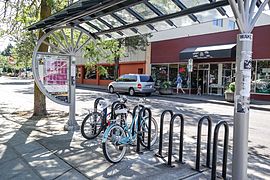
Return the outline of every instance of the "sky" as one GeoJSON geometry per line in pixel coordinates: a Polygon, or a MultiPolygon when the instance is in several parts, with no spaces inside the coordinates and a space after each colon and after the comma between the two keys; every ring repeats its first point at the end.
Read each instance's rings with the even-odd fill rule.
{"type": "Polygon", "coordinates": [[[10,39],[8,38],[0,38],[0,52],[4,50],[5,50],[6,46],[7,47],[9,43],[14,44],[8,40],[10,39]]]}

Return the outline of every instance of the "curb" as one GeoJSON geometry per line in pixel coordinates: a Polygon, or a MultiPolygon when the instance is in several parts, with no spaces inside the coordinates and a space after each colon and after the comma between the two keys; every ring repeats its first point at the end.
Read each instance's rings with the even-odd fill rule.
{"type": "MultiPolygon", "coordinates": [[[[153,95],[159,97],[167,98],[169,99],[173,99],[177,98],[180,99],[191,100],[201,102],[207,102],[207,103],[223,105],[230,106],[234,106],[234,103],[219,101],[203,99],[198,99],[186,97],[180,96],[163,95],[159,95],[158,93],[154,93],[153,95]]],[[[75,86],[80,89],[91,90],[98,91],[107,92],[107,89],[105,88],[95,87],[80,85],[75,86]]],[[[270,108],[261,107],[254,105],[250,105],[250,109],[256,110],[269,111],[270,111],[270,108]]]]}

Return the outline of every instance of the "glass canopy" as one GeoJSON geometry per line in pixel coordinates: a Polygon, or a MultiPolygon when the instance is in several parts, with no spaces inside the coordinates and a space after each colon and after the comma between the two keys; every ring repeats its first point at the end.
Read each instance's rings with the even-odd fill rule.
{"type": "MultiPolygon", "coordinates": [[[[41,21],[34,24],[28,28],[29,30],[40,29],[50,29],[62,25],[73,25],[82,27],[90,33],[101,38],[120,38],[142,34],[149,33],[202,23],[217,19],[233,17],[232,11],[227,0],[123,0],[119,1],[85,0],[81,0],[72,4],[68,7],[44,20],[41,21]]],[[[269,6],[264,9],[269,11],[269,6]]],[[[265,14],[269,15],[270,13],[266,12],[265,14]]]]}

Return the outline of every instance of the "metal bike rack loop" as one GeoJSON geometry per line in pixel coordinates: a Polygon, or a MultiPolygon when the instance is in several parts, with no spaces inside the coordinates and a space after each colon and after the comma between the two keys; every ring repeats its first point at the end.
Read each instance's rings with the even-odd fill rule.
{"type": "Polygon", "coordinates": [[[160,120],[160,129],[159,144],[159,148],[158,153],[155,154],[155,156],[162,158],[163,158],[162,152],[163,140],[163,129],[164,119],[165,115],[169,113],[170,115],[170,119],[172,119],[173,113],[173,111],[171,110],[166,110],[162,112],[160,120]]]}
{"type": "Polygon", "coordinates": [[[101,97],[97,98],[94,102],[94,112],[97,112],[97,107],[100,100],[104,100],[104,98],[101,97]]]}
{"type": "Polygon", "coordinates": [[[225,130],[224,139],[223,156],[222,173],[223,180],[224,179],[226,179],[227,161],[228,145],[229,127],[226,121],[220,121],[216,126],[214,130],[213,150],[212,165],[212,172],[211,179],[214,180],[216,179],[216,170],[217,156],[218,142],[218,138],[219,130],[222,125],[224,125],[225,130]]]}
{"type": "MultiPolygon", "coordinates": [[[[137,105],[133,108],[132,115],[132,119],[134,119],[136,115],[137,112],[138,114],[140,113],[136,111],[140,108],[143,108],[145,106],[141,105],[137,105]]],[[[134,135],[135,129],[134,130],[135,126],[133,126],[132,133],[132,137],[134,135]]]]}
{"type": "Polygon", "coordinates": [[[208,122],[208,127],[207,144],[207,150],[206,163],[206,167],[210,168],[211,145],[211,141],[212,125],[212,119],[208,116],[204,116],[199,120],[198,124],[197,135],[197,141],[196,158],[196,164],[195,169],[198,171],[200,171],[200,161],[201,143],[201,135],[202,125],[205,120],[209,121],[208,122]]]}
{"type": "Polygon", "coordinates": [[[180,139],[179,156],[179,162],[182,163],[183,163],[183,144],[184,128],[184,119],[182,114],[174,114],[170,122],[169,140],[168,161],[168,165],[171,166],[172,152],[173,135],[173,128],[174,122],[177,117],[180,117],[181,122],[180,133],[180,139]]]}
{"type": "Polygon", "coordinates": [[[142,153],[140,150],[140,143],[141,139],[139,137],[140,132],[141,134],[141,130],[140,123],[141,125],[140,119],[141,121],[140,117],[141,119],[145,110],[145,107],[141,107],[143,108],[139,111],[138,119],[137,134],[137,140],[136,151],[138,154],[142,153]]]}
{"type": "Polygon", "coordinates": [[[148,126],[148,136],[147,139],[148,137],[147,145],[147,149],[150,150],[151,150],[151,127],[152,113],[150,109],[148,108],[144,108],[143,116],[144,114],[144,117],[147,111],[148,115],[148,119],[149,119],[148,123],[149,121],[148,126]]]}

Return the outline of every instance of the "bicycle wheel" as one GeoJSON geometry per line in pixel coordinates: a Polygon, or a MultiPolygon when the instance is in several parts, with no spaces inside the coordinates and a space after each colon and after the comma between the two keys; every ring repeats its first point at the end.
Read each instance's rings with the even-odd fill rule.
{"type": "Polygon", "coordinates": [[[121,140],[123,140],[123,138],[126,138],[126,134],[121,126],[117,125],[113,125],[108,131],[108,136],[105,142],[102,143],[103,154],[108,161],[112,163],[116,163],[120,162],[123,158],[126,152],[127,147],[126,144],[121,144],[121,140]]]}
{"type": "Polygon", "coordinates": [[[103,118],[101,113],[97,112],[91,112],[93,113],[89,113],[84,119],[81,126],[81,133],[84,138],[89,139],[93,139],[98,136],[103,128],[104,124],[103,126],[102,118],[103,118]]]}
{"type": "MultiPolygon", "coordinates": [[[[143,117],[141,123],[141,132],[142,130],[141,137],[141,141],[140,141],[142,146],[147,147],[148,137],[148,132],[149,128],[148,123],[149,125],[149,118],[147,117],[143,117]]],[[[152,116],[151,121],[151,141],[150,146],[152,146],[156,143],[158,135],[158,125],[155,119],[152,116]]]]}

